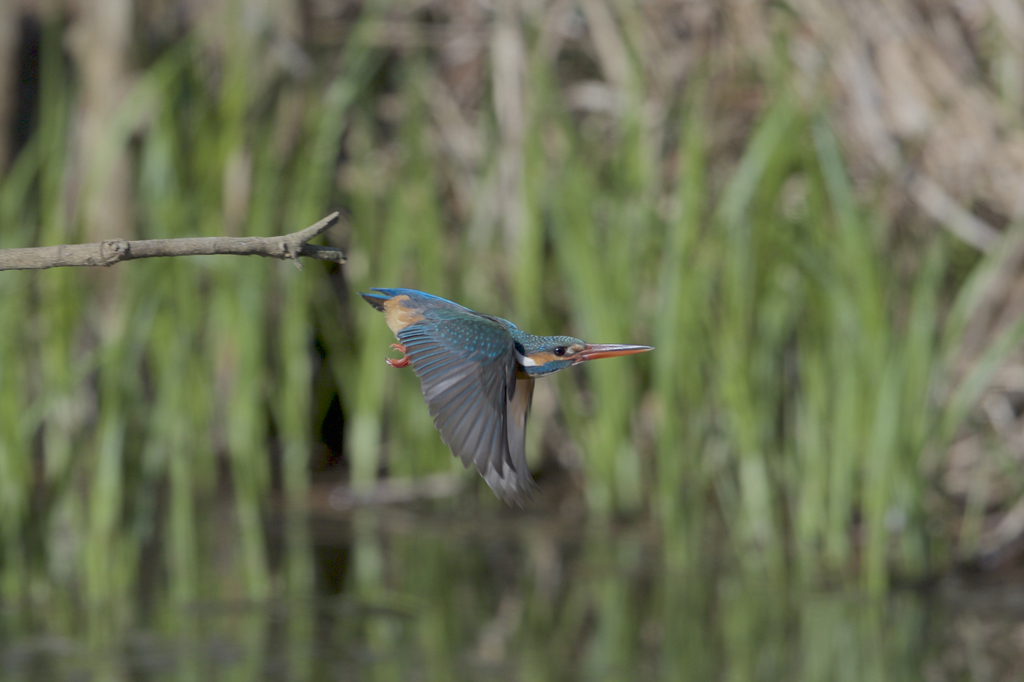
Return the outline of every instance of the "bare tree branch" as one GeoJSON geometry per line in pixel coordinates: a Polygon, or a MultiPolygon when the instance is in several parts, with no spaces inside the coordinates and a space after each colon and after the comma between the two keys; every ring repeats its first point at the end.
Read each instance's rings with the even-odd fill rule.
{"type": "Polygon", "coordinates": [[[338,248],[312,245],[306,243],[333,225],[339,220],[339,213],[335,212],[299,232],[273,237],[212,237],[138,240],[132,241],[117,239],[95,243],[0,250],[0,270],[37,269],[72,266],[109,266],[123,261],[143,258],[196,255],[251,255],[292,260],[300,269],[299,256],[340,263],[345,263],[343,252],[338,248]]]}

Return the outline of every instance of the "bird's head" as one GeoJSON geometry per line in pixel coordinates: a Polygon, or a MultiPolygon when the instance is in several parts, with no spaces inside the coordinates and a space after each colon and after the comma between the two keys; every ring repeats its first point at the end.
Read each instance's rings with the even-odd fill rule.
{"type": "Polygon", "coordinates": [[[589,360],[639,353],[653,350],[653,347],[616,344],[589,344],[577,338],[565,336],[553,336],[543,337],[528,335],[522,335],[526,338],[516,339],[517,362],[526,374],[532,377],[543,376],[589,360]]]}

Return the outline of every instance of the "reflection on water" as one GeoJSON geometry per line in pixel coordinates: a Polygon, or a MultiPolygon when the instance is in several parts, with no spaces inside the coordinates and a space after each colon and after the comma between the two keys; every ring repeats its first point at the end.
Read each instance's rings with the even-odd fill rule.
{"type": "Polygon", "coordinates": [[[159,594],[142,592],[129,620],[97,631],[95,616],[60,616],[7,604],[0,613],[0,676],[16,680],[479,680],[1000,680],[1018,679],[1024,671],[1024,601],[1016,590],[967,588],[951,579],[928,589],[897,589],[881,602],[865,599],[854,589],[797,587],[792,576],[711,558],[692,541],[675,547],[647,525],[600,525],[556,520],[527,513],[463,511],[404,507],[359,509],[343,516],[311,519],[312,544],[296,564],[293,557],[279,556],[278,575],[297,564],[315,572],[315,588],[260,604],[225,598],[172,608],[159,594]]]}

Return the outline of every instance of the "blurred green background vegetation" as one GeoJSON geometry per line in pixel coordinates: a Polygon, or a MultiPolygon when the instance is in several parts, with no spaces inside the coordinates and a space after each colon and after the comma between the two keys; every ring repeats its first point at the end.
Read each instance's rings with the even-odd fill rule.
{"type": "Polygon", "coordinates": [[[930,655],[953,676],[975,658],[944,659],[929,599],[889,591],[891,582],[922,584],[962,563],[1012,565],[1021,531],[1019,438],[1022,244],[1013,200],[1021,148],[1021,28],[1002,11],[876,3],[798,3],[436,2],[147,3],[103,1],[76,8],[15,3],[1,9],[0,66],[12,101],[0,118],[11,130],[0,188],[0,248],[127,238],[286,234],[340,207],[347,219],[324,236],[349,255],[344,267],[224,257],[138,261],[108,269],[0,273],[0,629],[9,636],[58,631],[77,653],[39,669],[58,677],[81,666],[113,680],[148,669],[131,654],[147,645],[124,635],[148,628],[176,641],[174,676],[205,680],[217,666],[202,639],[228,637],[241,653],[229,667],[238,679],[366,679],[472,678],[472,664],[513,679],[883,679],[901,669],[913,680],[930,655]],[[462,471],[435,433],[413,375],[385,366],[390,330],[354,293],[372,286],[415,287],[512,320],[530,332],[656,346],[656,352],[561,374],[538,384],[527,447],[542,490],[527,511],[504,510],[474,473],[462,471]],[[252,619],[223,614],[224,603],[255,610],[252,619]],[[106,663],[111,646],[130,652],[106,663]]]}

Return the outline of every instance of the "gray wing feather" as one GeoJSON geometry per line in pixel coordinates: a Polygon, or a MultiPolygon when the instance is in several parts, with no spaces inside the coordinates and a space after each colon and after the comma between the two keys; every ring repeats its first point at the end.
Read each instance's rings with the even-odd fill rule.
{"type": "Polygon", "coordinates": [[[536,484],[528,473],[525,451],[525,442],[526,424],[532,399],[534,380],[528,377],[517,379],[514,384],[514,392],[506,407],[506,444],[512,466],[506,469],[506,475],[502,476],[500,472],[492,470],[489,478],[485,474],[485,479],[492,488],[513,489],[518,503],[520,496],[529,497],[536,484]],[[517,472],[527,472],[525,476],[509,476],[517,472]]]}
{"type": "Polygon", "coordinates": [[[529,495],[533,484],[525,458],[525,424],[532,391],[532,380],[517,380],[513,340],[505,328],[490,319],[482,317],[474,320],[426,320],[409,326],[398,334],[420,382],[423,395],[442,439],[467,468],[472,463],[495,493],[505,502],[519,504],[529,495]],[[468,353],[451,340],[470,336],[478,341],[468,353]]]}

